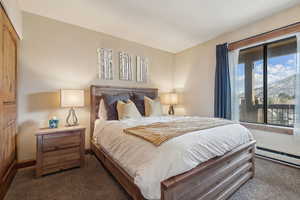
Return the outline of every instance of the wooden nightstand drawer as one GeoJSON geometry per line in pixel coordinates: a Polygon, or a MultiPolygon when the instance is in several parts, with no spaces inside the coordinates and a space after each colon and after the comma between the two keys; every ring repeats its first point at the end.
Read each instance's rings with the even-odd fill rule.
{"type": "Polygon", "coordinates": [[[82,167],[84,164],[85,142],[85,128],[77,126],[78,127],[68,127],[53,129],[42,129],[36,134],[37,138],[37,154],[36,175],[37,177],[41,176],[45,174],[56,172],[58,171],[75,167],[82,167]]]}
{"type": "Polygon", "coordinates": [[[71,135],[70,134],[62,133],[55,135],[50,135],[44,136],[43,141],[43,152],[51,151],[55,151],[63,149],[75,147],[80,145],[81,138],[80,136],[80,132],[76,132],[71,135]]]}
{"type": "Polygon", "coordinates": [[[68,161],[52,165],[50,165],[43,167],[43,174],[47,174],[52,173],[63,170],[72,168],[80,166],[81,163],[80,160],[71,160],[73,161],[68,161]]]}
{"type": "Polygon", "coordinates": [[[55,151],[51,151],[46,153],[44,153],[43,166],[46,167],[50,165],[53,165],[66,162],[77,160],[80,160],[80,147],[76,147],[74,148],[70,148],[62,150],[55,151]]]}

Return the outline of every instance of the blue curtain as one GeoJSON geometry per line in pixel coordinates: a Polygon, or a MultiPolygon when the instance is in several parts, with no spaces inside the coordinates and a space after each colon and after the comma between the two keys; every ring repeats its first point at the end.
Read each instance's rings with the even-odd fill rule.
{"type": "Polygon", "coordinates": [[[214,109],[214,113],[215,117],[229,119],[231,119],[231,97],[230,78],[229,71],[228,50],[228,46],[226,42],[225,44],[217,45],[216,48],[216,62],[215,83],[215,92],[214,109]]]}

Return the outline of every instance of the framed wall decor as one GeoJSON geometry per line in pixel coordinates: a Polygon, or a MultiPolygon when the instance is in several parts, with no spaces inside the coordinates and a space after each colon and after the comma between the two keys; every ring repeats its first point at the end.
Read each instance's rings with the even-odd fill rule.
{"type": "Polygon", "coordinates": [[[137,73],[137,82],[142,82],[146,83],[148,80],[149,61],[148,58],[143,57],[139,56],[136,57],[137,65],[136,71],[137,73]]]}
{"type": "Polygon", "coordinates": [[[113,78],[113,61],[112,63],[113,57],[113,52],[111,49],[103,48],[99,48],[98,50],[97,48],[98,58],[98,75],[99,79],[106,80],[112,80],[113,78]]]}
{"type": "Polygon", "coordinates": [[[132,69],[132,56],[125,52],[120,52],[119,55],[119,79],[122,80],[131,81],[133,80],[132,69]]]}

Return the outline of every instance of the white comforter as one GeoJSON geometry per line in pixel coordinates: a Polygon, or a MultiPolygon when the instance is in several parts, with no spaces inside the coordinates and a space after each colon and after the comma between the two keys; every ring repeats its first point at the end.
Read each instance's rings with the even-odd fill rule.
{"type": "Polygon", "coordinates": [[[160,199],[160,182],[170,177],[187,171],[208,160],[217,156],[221,156],[227,152],[242,144],[249,142],[253,138],[250,132],[244,127],[238,124],[228,125],[189,133],[172,139],[164,143],[158,147],[137,137],[123,133],[123,129],[134,126],[174,120],[182,117],[171,117],[165,116],[163,117],[149,117],[135,120],[131,119],[119,121],[108,121],[98,120],[95,122],[94,141],[100,145],[126,170],[128,174],[134,178],[135,183],[140,189],[143,195],[147,199],[160,199]]]}

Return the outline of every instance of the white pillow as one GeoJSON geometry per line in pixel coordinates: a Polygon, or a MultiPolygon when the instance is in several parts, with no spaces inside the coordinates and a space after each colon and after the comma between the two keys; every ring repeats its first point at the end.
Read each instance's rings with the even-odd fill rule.
{"type": "Polygon", "coordinates": [[[101,99],[99,104],[98,117],[99,119],[103,120],[107,120],[107,112],[105,104],[103,99],[101,99]]]}
{"type": "Polygon", "coordinates": [[[142,117],[135,104],[130,100],[129,99],[127,103],[125,103],[122,101],[118,101],[117,105],[118,119],[120,120],[134,118],[140,118],[142,117]]]}
{"type": "Polygon", "coordinates": [[[145,111],[145,116],[162,116],[163,112],[162,113],[162,108],[161,104],[159,100],[152,100],[152,99],[147,97],[147,96],[144,97],[145,111]]]}

